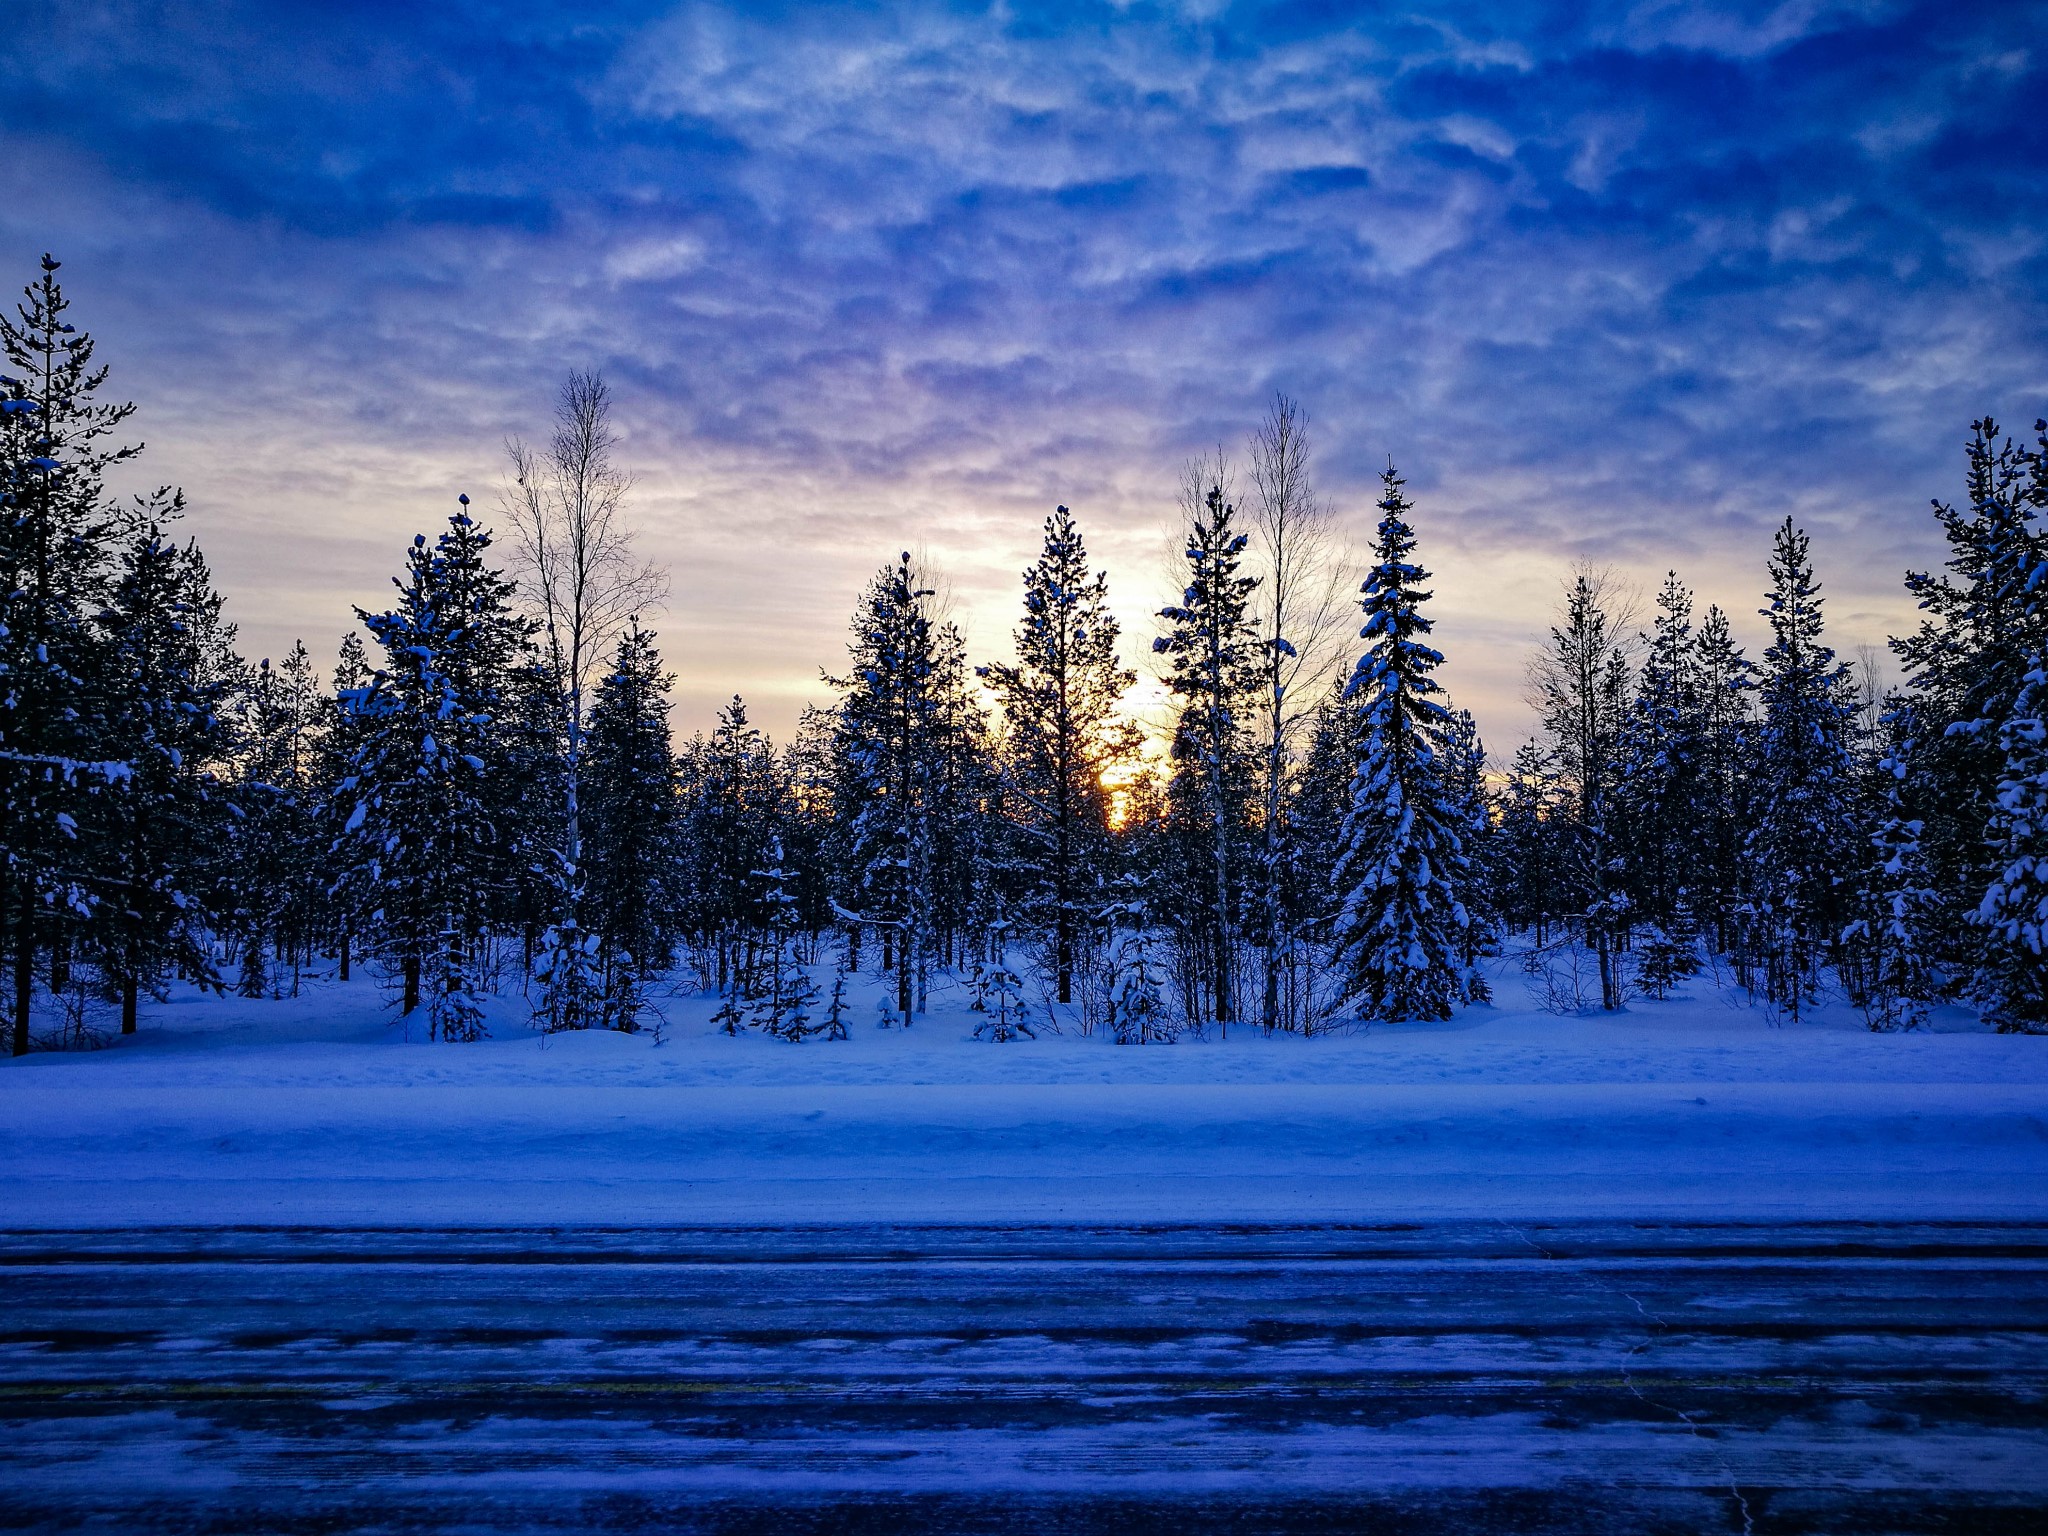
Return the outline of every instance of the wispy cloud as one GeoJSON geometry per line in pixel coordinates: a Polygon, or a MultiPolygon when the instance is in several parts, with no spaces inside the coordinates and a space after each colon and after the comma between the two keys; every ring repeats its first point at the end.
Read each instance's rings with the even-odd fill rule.
{"type": "Polygon", "coordinates": [[[1315,414],[1327,490],[1365,526],[1373,473],[1393,453],[1418,493],[1456,682],[1497,737],[1519,728],[1518,663],[1567,560],[1593,557],[1650,574],[1673,562],[1734,610],[1753,609],[1767,525],[1791,511],[1810,522],[1845,643],[1900,621],[1899,567],[1934,557],[1924,500],[1955,490],[1954,443],[1972,414],[2048,410],[2048,144],[2040,4],[1454,6],[1356,19],[1317,5],[828,11],[807,7],[476,5],[68,4],[11,11],[25,42],[0,62],[0,256],[18,272],[53,247],[154,441],[150,474],[180,478],[257,649],[328,636],[381,587],[403,536],[493,479],[500,436],[538,427],[567,368],[602,365],[617,384],[652,547],[679,569],[666,637],[693,715],[738,685],[784,720],[830,662],[862,575],[908,542],[947,565],[980,645],[999,647],[1042,511],[1061,500],[1082,512],[1132,628],[1143,627],[1180,457],[1242,434],[1277,387],[1315,414]]]}

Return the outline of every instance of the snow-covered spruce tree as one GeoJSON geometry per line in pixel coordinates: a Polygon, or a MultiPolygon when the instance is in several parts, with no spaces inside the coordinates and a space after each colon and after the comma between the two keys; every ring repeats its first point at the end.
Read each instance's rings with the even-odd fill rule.
{"type": "Polygon", "coordinates": [[[1107,1023],[1116,1044],[1173,1043],[1178,1035],[1173,1014],[1166,1002],[1167,970],[1159,956],[1155,929],[1141,876],[1126,876],[1121,883],[1120,900],[1112,904],[1105,913],[1115,932],[1110,960],[1110,990],[1107,1009],[1107,1023]]]}
{"type": "Polygon", "coordinates": [[[592,704],[583,765],[583,839],[586,852],[585,901],[595,932],[602,936],[606,1020],[615,1028],[634,1029],[647,982],[673,963],[682,883],[682,805],[669,724],[667,692],[673,681],[664,671],[653,637],[634,621],[620,639],[611,670],[598,683],[592,704]]]}
{"type": "Polygon", "coordinates": [[[1907,812],[1925,826],[1920,842],[1939,905],[1923,938],[1929,958],[1955,977],[1967,979],[1977,970],[1986,942],[1999,931],[1972,919],[2001,868],[1989,831],[2006,771],[2000,736],[2048,639],[2048,606],[2032,600],[2027,583],[2048,550],[2037,521],[2048,502],[2048,428],[2037,422],[2038,448],[2015,444],[1989,417],[1973,422],[1966,450],[1966,505],[1933,504],[1950,552],[1943,572],[1908,572],[1905,585],[1925,616],[1915,634],[1891,641],[1905,673],[1918,731],[1902,788],[1907,812]]]}
{"type": "Polygon", "coordinates": [[[1444,759],[1446,795],[1459,811],[1464,872],[1457,891],[1466,913],[1463,953],[1466,1001],[1490,1002],[1492,990],[1478,962],[1481,956],[1498,953],[1500,923],[1499,892],[1501,886],[1500,849],[1492,802],[1486,786],[1487,753],[1470,710],[1451,710],[1445,736],[1444,759]]]}
{"type": "Polygon", "coordinates": [[[1581,569],[1566,589],[1562,620],[1551,629],[1551,648],[1538,656],[1531,672],[1531,691],[1542,718],[1563,796],[1558,828],[1560,912],[1576,916],[1582,937],[1597,955],[1602,1007],[1611,1011],[1623,1006],[1624,988],[1619,959],[1632,921],[1614,818],[1632,679],[1629,653],[1607,611],[1605,574],[1581,569]]]}
{"type": "MultiPolygon", "coordinates": [[[[1985,1018],[2001,1032],[2048,1033],[2048,655],[2030,670],[1999,734],[2003,763],[1987,835],[1993,855],[1993,874],[1974,918],[1986,931],[1972,990],[1985,1018]]],[[[2035,586],[2048,576],[2048,564],[2037,568],[2035,586]]]]}
{"type": "Polygon", "coordinates": [[[316,786],[312,811],[316,835],[321,897],[330,925],[330,937],[341,981],[350,980],[363,919],[352,903],[357,893],[345,877],[353,850],[342,832],[356,805],[356,796],[341,791],[341,782],[353,773],[353,763],[374,723],[356,707],[371,686],[373,676],[360,635],[352,629],[340,639],[331,692],[322,697],[314,771],[316,786]]]}
{"type": "Polygon", "coordinates": [[[1331,907],[1332,873],[1339,850],[1339,834],[1350,808],[1358,736],[1355,701],[1345,699],[1349,665],[1335,674],[1318,700],[1309,726],[1307,747],[1290,786],[1288,813],[1292,849],[1289,872],[1293,885],[1286,900],[1301,940],[1311,946],[1327,944],[1331,907]]]}
{"type": "Polygon", "coordinates": [[[685,867],[684,924],[715,989],[736,993],[746,988],[766,924],[754,873],[769,861],[769,849],[780,828],[783,795],[772,743],[749,720],[744,702],[737,694],[722,711],[711,736],[695,738],[682,753],[685,867]]]}
{"type": "Polygon", "coordinates": [[[1174,905],[1186,958],[1184,981],[1190,1019],[1211,1018],[1225,1031],[1238,1015],[1236,952],[1239,931],[1237,892],[1248,831],[1254,764],[1247,725],[1260,682],[1260,642],[1249,608],[1259,578],[1240,573],[1249,538],[1236,528],[1237,509],[1227,500],[1221,465],[1191,471],[1184,493],[1188,581],[1179,602],[1159,610],[1168,630],[1153,641],[1154,652],[1166,657],[1166,686],[1180,703],[1171,747],[1168,834],[1175,860],[1174,905]]]}
{"type": "Polygon", "coordinates": [[[985,1016],[975,1027],[974,1036],[1000,1043],[1008,1042],[1021,1035],[1035,1039],[1035,1031],[1030,1027],[1022,979],[1008,964],[1010,923],[999,917],[989,924],[986,939],[986,960],[976,966],[971,980],[972,1010],[985,1016]]]}
{"type": "Polygon", "coordinates": [[[767,865],[754,873],[760,889],[759,902],[766,916],[762,957],[749,990],[747,1017],[749,1024],[775,1037],[795,1043],[816,1031],[811,1016],[819,995],[809,969],[800,903],[793,889],[796,876],[785,864],[780,838],[772,838],[767,865]]]}
{"type": "Polygon", "coordinates": [[[1764,654],[1759,691],[1762,709],[1755,761],[1756,818],[1745,845],[1746,896],[1742,907],[1748,953],[1760,970],[1763,994],[1795,1020],[1816,992],[1824,948],[1847,926],[1850,876],[1858,856],[1849,743],[1851,706],[1848,670],[1823,641],[1823,601],[1813,574],[1807,537],[1788,517],[1776,534],[1769,568],[1773,587],[1762,613],[1770,623],[1774,641],[1764,654]]]}
{"type": "Polygon", "coordinates": [[[356,612],[384,653],[384,665],[347,704],[362,726],[362,740],[339,792],[355,800],[343,830],[344,886],[401,979],[401,1011],[407,1015],[424,1006],[430,1038],[479,1039],[485,1030],[473,965],[501,831],[493,822],[487,786],[499,685],[523,632],[507,606],[512,586],[484,564],[491,538],[462,511],[432,547],[422,535],[411,545],[396,607],[380,614],[356,612]]]}
{"type": "Polygon", "coordinates": [[[884,567],[870,584],[855,618],[848,650],[853,664],[849,677],[829,680],[842,691],[838,753],[842,769],[839,779],[846,856],[840,905],[848,920],[878,930],[884,968],[895,972],[895,1021],[906,1026],[917,1006],[929,958],[933,927],[932,900],[934,776],[940,761],[940,711],[934,688],[936,642],[930,606],[932,596],[906,551],[896,564],[884,567]]]}
{"type": "Polygon", "coordinates": [[[1341,834],[1342,851],[1334,873],[1339,904],[1334,936],[1335,960],[1346,978],[1348,1013],[1362,1020],[1446,1020],[1466,993],[1466,912],[1459,889],[1468,872],[1464,844],[1471,812],[1456,794],[1446,756],[1451,719],[1432,674],[1444,657],[1423,641],[1433,626],[1420,610],[1431,594],[1420,587],[1430,574],[1412,561],[1416,543],[1401,479],[1390,464],[1384,475],[1373,567],[1362,587],[1365,650],[1354,670],[1349,692],[1358,705],[1359,734],[1351,811],[1341,834]]]}
{"type": "Polygon", "coordinates": [[[1691,883],[1699,863],[1696,839],[1700,821],[1700,706],[1696,673],[1691,591],[1670,571],[1660,589],[1635,693],[1623,727],[1616,801],[1633,916],[1675,940],[1691,929],[1691,883]]]}
{"type": "Polygon", "coordinates": [[[1937,907],[1920,844],[1922,822],[1907,815],[1902,791],[1917,729],[1910,705],[1896,700],[1883,720],[1890,746],[1877,765],[1878,788],[1866,866],[1857,895],[1858,913],[1843,932],[1839,967],[1845,984],[1873,1031],[1913,1030],[1926,1024],[1928,1003],[1936,996],[1935,978],[1921,945],[1937,907]]]}
{"type": "Polygon", "coordinates": [[[241,690],[236,709],[239,749],[232,786],[227,858],[233,900],[224,903],[240,956],[239,990],[244,996],[282,995],[287,985],[295,996],[319,909],[321,855],[314,806],[315,737],[320,702],[317,679],[304,645],[299,643],[280,666],[262,659],[241,690]]]}
{"type": "Polygon", "coordinates": [[[109,468],[132,459],[141,447],[109,442],[134,408],[100,401],[108,370],[93,365],[94,340],[63,318],[69,306],[56,276],[60,264],[47,255],[15,312],[0,317],[0,563],[0,855],[6,886],[0,893],[12,973],[12,1051],[28,1051],[37,954],[62,952],[90,916],[93,902],[78,831],[92,816],[92,802],[125,780],[126,765],[105,751],[100,715],[88,698],[105,638],[95,619],[111,590],[133,520],[107,501],[103,481],[109,468]]]}
{"type": "MultiPolygon", "coordinates": [[[[230,684],[202,647],[208,609],[216,619],[219,602],[197,551],[177,547],[152,523],[134,538],[123,555],[118,581],[100,618],[108,642],[100,723],[107,748],[131,767],[119,793],[100,797],[93,820],[95,902],[89,942],[102,976],[119,996],[122,1033],[135,1032],[139,993],[158,990],[174,972],[217,986],[201,897],[217,860],[222,825],[212,793],[213,769],[226,757],[229,735],[218,713],[230,684]]],[[[167,516],[177,509],[172,502],[157,509],[167,516]]]]}
{"type": "Polygon", "coordinates": [[[1532,739],[1518,748],[1507,772],[1496,833],[1498,860],[1496,895],[1508,929],[1528,932],[1539,949],[1549,943],[1551,919],[1561,910],[1562,855],[1558,846],[1563,799],[1551,757],[1532,739]]]}
{"type": "Polygon", "coordinates": [[[1692,734],[1696,747],[1695,862],[1690,888],[1694,917],[1706,927],[1715,953],[1727,953],[1734,941],[1734,918],[1741,897],[1743,853],[1752,796],[1748,780],[1752,764],[1754,669],[1732,638],[1725,613],[1711,605],[1698,630],[1694,653],[1698,723],[1692,734]]]}
{"type": "Polygon", "coordinates": [[[1058,1003],[1072,1003],[1075,966],[1108,878],[1112,842],[1104,773],[1134,756],[1140,742],[1133,726],[1117,716],[1120,700],[1136,679],[1118,656],[1119,625],[1109,609],[1106,573],[1090,570],[1082,535],[1065,505],[1045,520],[1041,554],[1023,574],[1024,616],[1013,636],[1016,663],[979,669],[1000,702],[1005,726],[1005,761],[1025,878],[1020,894],[1023,917],[1041,936],[1058,1003]]]}
{"type": "MultiPolygon", "coordinates": [[[[978,702],[966,660],[965,642],[957,627],[948,621],[936,627],[929,684],[932,758],[927,781],[929,793],[931,960],[945,968],[959,967],[983,947],[988,923],[993,917],[998,872],[1015,867],[1006,847],[1009,826],[1000,771],[994,757],[987,713],[978,702]]],[[[920,972],[916,1008],[924,1012],[927,976],[920,972]]]]}

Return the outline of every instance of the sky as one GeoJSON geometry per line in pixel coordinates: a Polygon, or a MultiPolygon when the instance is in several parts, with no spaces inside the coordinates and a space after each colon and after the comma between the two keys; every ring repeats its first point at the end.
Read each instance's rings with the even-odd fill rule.
{"type": "Polygon", "coordinates": [[[2048,3],[1945,3],[906,6],[13,0],[0,53],[0,282],[17,288],[49,250],[149,448],[135,484],[180,483],[249,655],[278,655],[298,636],[327,658],[358,604],[380,606],[411,534],[436,528],[465,492],[489,510],[509,433],[540,437],[566,373],[597,368],[612,385],[644,551],[674,573],[659,629],[686,730],[736,690],[778,732],[825,689],[865,577],[907,547],[940,571],[977,659],[1006,653],[1022,570],[1055,503],[1075,509],[1142,669],[1170,576],[1180,465],[1219,444],[1234,453],[1279,391],[1309,413],[1320,493],[1361,549],[1389,458],[1408,480],[1450,687],[1503,755],[1530,726],[1521,677],[1574,560],[1610,566],[1648,592],[1674,567],[1755,646],[1770,529],[1789,514],[1811,533],[1835,643],[1847,654],[1911,623],[1899,575],[1942,558],[1928,500],[1961,496],[1961,445],[1976,416],[2027,429],[2048,407],[2048,3]]]}

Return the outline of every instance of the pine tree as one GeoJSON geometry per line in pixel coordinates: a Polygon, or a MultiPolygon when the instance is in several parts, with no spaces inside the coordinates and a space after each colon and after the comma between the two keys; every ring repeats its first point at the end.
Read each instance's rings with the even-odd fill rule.
{"type": "Polygon", "coordinates": [[[1611,629],[1600,576],[1582,570],[1567,590],[1562,624],[1552,627],[1550,652],[1539,658],[1532,680],[1565,802],[1559,820],[1560,911],[1575,914],[1598,959],[1603,1008],[1612,1011],[1623,1005],[1619,959],[1631,922],[1629,897],[1618,866],[1617,790],[1622,770],[1622,746],[1631,692],[1631,670],[1627,648],[1611,629]]]}
{"type": "Polygon", "coordinates": [[[934,771],[938,762],[939,702],[934,692],[936,641],[929,605],[933,590],[923,585],[906,551],[896,565],[884,568],[871,583],[855,618],[849,649],[854,665],[849,678],[832,680],[841,691],[839,757],[848,867],[843,905],[852,921],[876,928],[883,938],[885,967],[895,970],[896,1020],[907,1027],[924,980],[933,929],[932,900],[934,771]]]}
{"type": "Polygon", "coordinates": [[[1444,657],[1424,642],[1433,625],[1420,611],[1431,595],[1419,586],[1430,574],[1410,560],[1416,546],[1402,481],[1390,464],[1384,476],[1373,568],[1362,588],[1365,650],[1354,670],[1349,692],[1359,705],[1358,764],[1335,877],[1341,904],[1335,931],[1335,958],[1346,979],[1349,1012],[1361,1019],[1446,1020],[1465,993],[1465,935],[1470,921],[1458,893],[1468,867],[1464,846],[1469,813],[1453,792],[1446,756],[1451,719],[1432,674],[1444,657]]]}
{"type": "Polygon", "coordinates": [[[583,839],[586,852],[585,903],[596,932],[603,936],[606,1009],[615,1028],[633,1028],[647,980],[673,963],[681,878],[682,803],[668,721],[667,690],[674,680],[664,673],[653,637],[634,622],[619,641],[614,664],[596,688],[586,740],[583,770],[583,839]]]}
{"type": "Polygon", "coordinates": [[[1236,514],[1219,478],[1212,478],[1189,512],[1185,556],[1190,574],[1180,602],[1159,611],[1170,628],[1153,642],[1155,652],[1167,658],[1166,686],[1181,701],[1171,749],[1173,772],[1169,788],[1172,822],[1188,855],[1180,914],[1192,945],[1195,977],[1206,980],[1212,1017],[1225,1032],[1237,1013],[1236,976],[1238,853],[1244,842],[1252,774],[1246,714],[1259,684],[1259,640],[1248,609],[1258,578],[1239,574],[1249,536],[1236,531],[1236,514]]]}
{"type": "Polygon", "coordinates": [[[98,712],[87,705],[106,639],[95,620],[117,581],[118,555],[135,521],[108,504],[103,485],[108,470],[137,456],[141,446],[109,443],[134,408],[98,400],[109,373],[93,364],[94,340],[63,318],[69,307],[56,276],[60,264],[47,255],[14,315],[0,314],[0,349],[11,372],[0,375],[0,681],[0,847],[7,885],[0,890],[13,966],[12,1049],[17,1056],[28,1051],[35,964],[39,950],[59,951],[91,916],[95,900],[78,835],[99,802],[127,779],[129,766],[106,751],[98,712]]]}
{"type": "Polygon", "coordinates": [[[94,829],[97,900],[92,941],[102,973],[119,995],[122,1033],[135,1033],[139,992],[156,991],[174,971],[217,987],[201,899],[218,836],[210,769],[226,755],[228,734],[218,714],[229,681],[210,672],[201,647],[201,610],[219,605],[202,562],[149,525],[131,543],[101,622],[109,639],[101,738],[130,768],[119,793],[100,797],[94,829]]]}
{"type": "Polygon", "coordinates": [[[1788,517],[1777,533],[1770,565],[1772,589],[1763,614],[1770,622],[1774,640],[1765,654],[1759,691],[1763,712],[1756,753],[1757,819],[1744,848],[1748,890],[1744,914],[1751,956],[1762,968],[1764,993],[1794,1019],[1815,993],[1822,948],[1847,925],[1846,897],[1856,838],[1851,802],[1849,675],[1823,640],[1823,602],[1811,567],[1807,537],[1788,517]]]}
{"type": "Polygon", "coordinates": [[[1002,706],[1006,730],[1006,769],[1031,874],[1023,898],[1025,915],[1043,934],[1058,1003],[1070,1004],[1079,949],[1106,880],[1111,842],[1104,772],[1130,759],[1139,745],[1135,729],[1117,716],[1120,700],[1136,679],[1118,657],[1119,627],[1108,605],[1106,573],[1090,571],[1084,541],[1066,506],[1045,520],[1042,553],[1024,575],[1024,617],[1014,634],[1015,664],[980,668],[1002,706]]]}

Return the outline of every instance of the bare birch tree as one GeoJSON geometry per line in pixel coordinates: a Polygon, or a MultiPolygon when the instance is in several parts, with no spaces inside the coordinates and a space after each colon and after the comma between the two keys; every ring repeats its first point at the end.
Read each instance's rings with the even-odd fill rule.
{"type": "Polygon", "coordinates": [[[1314,491],[1307,415],[1297,403],[1281,393],[1249,440],[1248,455],[1263,600],[1259,612],[1262,678],[1258,709],[1262,753],[1260,887],[1264,972],[1261,1022],[1269,1031],[1284,1024],[1283,981],[1296,947],[1286,903],[1293,850],[1287,816],[1289,775],[1315,701],[1296,685],[1329,674],[1349,612],[1343,590],[1347,568],[1330,512],[1314,491]]]}
{"type": "Polygon", "coordinates": [[[552,435],[544,448],[534,448],[515,436],[505,443],[513,479],[501,492],[501,505],[516,535],[515,560],[526,601],[531,605],[558,696],[564,748],[564,837],[559,853],[564,892],[561,922],[573,925],[578,916],[582,854],[581,795],[586,701],[611,643],[630,619],[662,603],[667,591],[666,574],[637,556],[624,508],[633,480],[613,458],[618,439],[610,421],[611,393],[600,373],[574,371],[560,389],[552,435]]]}

